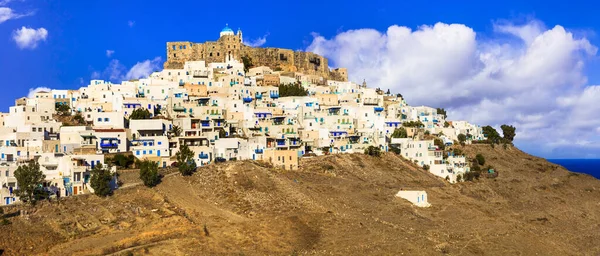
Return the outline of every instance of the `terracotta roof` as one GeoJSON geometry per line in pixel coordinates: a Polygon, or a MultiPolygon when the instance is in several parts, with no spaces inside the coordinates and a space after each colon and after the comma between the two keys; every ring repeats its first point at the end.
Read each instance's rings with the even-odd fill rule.
{"type": "Polygon", "coordinates": [[[125,132],[125,129],[92,129],[96,132],[125,132]]]}

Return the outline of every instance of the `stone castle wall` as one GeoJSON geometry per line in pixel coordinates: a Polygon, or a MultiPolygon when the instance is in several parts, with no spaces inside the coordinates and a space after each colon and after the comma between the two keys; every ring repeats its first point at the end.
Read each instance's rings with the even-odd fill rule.
{"type": "Polygon", "coordinates": [[[230,59],[235,59],[241,62],[243,56],[247,56],[251,58],[254,66],[267,66],[273,69],[278,70],[292,72],[298,72],[310,75],[317,75],[329,79],[341,81],[347,81],[347,76],[346,69],[341,69],[329,70],[328,64],[328,60],[320,55],[309,52],[294,51],[289,49],[275,48],[257,48],[244,45],[240,36],[232,35],[225,35],[220,37],[217,41],[211,41],[203,43],[181,42],[167,42],[167,59],[164,65],[164,69],[182,69],[186,61],[193,61],[204,60],[208,63],[217,62],[224,62],[230,59]]]}

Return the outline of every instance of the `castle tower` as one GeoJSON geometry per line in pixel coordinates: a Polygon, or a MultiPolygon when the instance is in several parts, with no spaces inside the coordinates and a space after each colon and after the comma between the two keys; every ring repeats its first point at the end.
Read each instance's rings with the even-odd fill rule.
{"type": "Polygon", "coordinates": [[[364,78],[362,85],[363,88],[366,88],[367,86],[366,80],[364,78]]]}

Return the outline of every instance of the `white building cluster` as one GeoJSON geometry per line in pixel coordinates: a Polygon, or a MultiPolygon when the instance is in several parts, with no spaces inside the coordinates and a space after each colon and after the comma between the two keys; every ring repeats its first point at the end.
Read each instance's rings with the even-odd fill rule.
{"type": "Polygon", "coordinates": [[[409,106],[400,95],[388,95],[363,83],[328,81],[323,78],[291,72],[276,72],[267,67],[257,67],[245,72],[243,64],[234,60],[224,63],[187,62],[181,70],[166,69],[152,74],[147,78],[115,84],[100,80],[92,80],[88,86],[75,90],[55,90],[38,92],[31,98],[19,98],[8,112],[0,115],[2,125],[0,135],[0,182],[3,204],[9,204],[17,200],[13,192],[18,186],[13,174],[17,166],[33,159],[37,159],[47,180],[44,186],[60,192],[62,197],[89,192],[90,169],[103,161],[106,153],[132,153],[136,158],[156,161],[160,167],[171,166],[180,145],[187,144],[194,152],[197,165],[202,166],[218,161],[243,160],[263,160],[285,169],[298,169],[298,158],[303,156],[342,153],[363,153],[368,146],[377,146],[383,151],[389,151],[391,146],[399,147],[401,155],[421,166],[429,165],[429,171],[438,176],[454,181],[458,173],[469,171],[464,156],[447,155],[435,146],[432,139],[424,139],[426,134],[438,135],[447,144],[455,143],[459,134],[468,135],[470,141],[483,139],[481,127],[462,121],[448,121],[433,108],[423,106],[415,107],[409,106]],[[61,104],[69,105],[72,116],[80,115],[89,123],[85,126],[68,126],[55,120],[56,107],[61,104]],[[281,97],[279,84],[299,84],[308,91],[308,96],[281,97]],[[423,128],[407,128],[408,138],[391,138],[392,133],[408,121],[421,121],[423,128]],[[128,120],[129,115],[137,108],[147,109],[152,115],[152,119],[128,120]]]}

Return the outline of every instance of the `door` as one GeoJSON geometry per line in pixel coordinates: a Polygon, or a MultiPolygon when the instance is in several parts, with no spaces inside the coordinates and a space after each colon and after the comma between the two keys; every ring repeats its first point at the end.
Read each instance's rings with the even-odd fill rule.
{"type": "Polygon", "coordinates": [[[78,193],[78,186],[74,186],[73,189],[74,189],[74,193],[72,194],[77,195],[78,193]]]}
{"type": "Polygon", "coordinates": [[[159,150],[157,150],[157,156],[161,157],[159,156],[161,156],[161,151],[159,150]]]}
{"type": "Polygon", "coordinates": [[[6,204],[7,205],[11,204],[10,203],[10,198],[8,197],[5,198],[6,204]]]}

